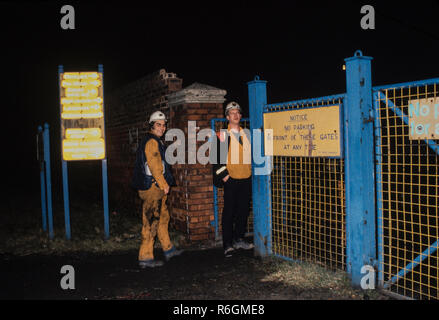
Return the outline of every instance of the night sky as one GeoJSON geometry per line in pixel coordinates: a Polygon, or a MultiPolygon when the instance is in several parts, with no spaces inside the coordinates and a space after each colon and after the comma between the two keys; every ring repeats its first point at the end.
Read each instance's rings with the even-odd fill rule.
{"type": "Polygon", "coordinates": [[[123,85],[163,68],[183,79],[183,87],[199,82],[227,90],[227,101],[236,100],[247,110],[247,83],[257,75],[268,82],[268,99],[269,103],[341,93],[345,92],[345,74],[342,68],[345,58],[352,56],[358,48],[372,58],[372,77],[374,85],[378,85],[439,77],[439,0],[406,2],[396,1],[323,2],[275,1],[256,2],[252,1],[214,2],[164,1],[157,4],[145,4],[153,1],[132,2],[126,1],[17,2],[0,2],[0,28],[1,38],[3,135],[2,162],[7,178],[2,178],[12,192],[23,188],[39,196],[39,172],[36,154],[35,137],[37,126],[46,122],[51,125],[53,184],[61,183],[57,174],[61,166],[59,151],[59,112],[57,66],[63,64],[65,71],[96,70],[99,63],[104,64],[104,82],[106,94],[123,85]],[[375,30],[364,30],[360,27],[361,7],[367,4],[375,7],[375,30]],[[75,30],[62,30],[60,9],[66,3],[75,8],[75,30]]]}

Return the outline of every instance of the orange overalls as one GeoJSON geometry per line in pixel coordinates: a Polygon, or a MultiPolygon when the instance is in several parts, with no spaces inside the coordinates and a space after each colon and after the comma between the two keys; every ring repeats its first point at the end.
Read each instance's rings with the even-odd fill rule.
{"type": "Polygon", "coordinates": [[[138,190],[139,197],[143,200],[142,213],[142,219],[143,225],[141,233],[141,243],[139,253],[139,261],[144,261],[154,259],[153,252],[155,238],[157,235],[164,252],[168,251],[174,247],[170,240],[168,230],[168,226],[170,218],[168,209],[166,204],[167,196],[163,191],[168,185],[164,177],[162,159],[159,150],[158,141],[151,139],[145,144],[145,155],[152,175],[156,182],[147,190],[138,190]]]}

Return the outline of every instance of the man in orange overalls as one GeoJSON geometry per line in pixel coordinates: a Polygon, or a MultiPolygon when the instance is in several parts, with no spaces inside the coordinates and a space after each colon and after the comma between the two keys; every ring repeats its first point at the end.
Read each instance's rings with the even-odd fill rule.
{"type": "Polygon", "coordinates": [[[142,219],[143,225],[141,234],[142,238],[138,259],[140,268],[163,266],[163,261],[154,259],[153,251],[155,238],[157,235],[162,247],[166,261],[173,257],[181,254],[184,250],[179,250],[174,247],[170,240],[168,230],[168,226],[170,218],[166,202],[170,187],[175,184],[170,165],[166,161],[165,155],[166,151],[165,146],[161,139],[166,129],[166,117],[162,112],[158,111],[152,114],[149,120],[150,130],[143,139],[140,144],[137,153],[132,186],[138,190],[139,197],[143,200],[142,213],[142,219]]]}

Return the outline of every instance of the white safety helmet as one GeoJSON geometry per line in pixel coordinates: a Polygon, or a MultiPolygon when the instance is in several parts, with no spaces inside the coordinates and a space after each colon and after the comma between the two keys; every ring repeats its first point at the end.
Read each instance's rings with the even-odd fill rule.
{"type": "Polygon", "coordinates": [[[166,117],[164,113],[160,111],[155,111],[157,112],[152,113],[150,117],[149,122],[150,124],[155,121],[160,120],[165,120],[165,122],[167,121],[166,117]]]}
{"type": "Polygon", "coordinates": [[[225,115],[227,116],[230,110],[234,109],[238,109],[240,113],[242,112],[241,108],[239,104],[233,101],[229,103],[228,103],[225,109],[225,115]]]}

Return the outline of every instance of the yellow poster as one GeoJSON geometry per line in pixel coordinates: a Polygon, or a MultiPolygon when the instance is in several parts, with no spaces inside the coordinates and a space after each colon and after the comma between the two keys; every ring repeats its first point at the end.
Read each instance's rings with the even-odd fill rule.
{"type": "Polygon", "coordinates": [[[291,110],[264,114],[265,145],[273,143],[273,155],[280,156],[309,157],[341,157],[341,145],[340,116],[340,109],[338,105],[333,106],[291,110]],[[271,131],[266,129],[273,129],[271,131]]]}
{"type": "Polygon", "coordinates": [[[99,72],[66,72],[60,74],[60,105],[62,148],[62,152],[63,160],[69,161],[74,160],[95,160],[106,159],[105,147],[104,108],[103,101],[103,74],[99,72]]]}

